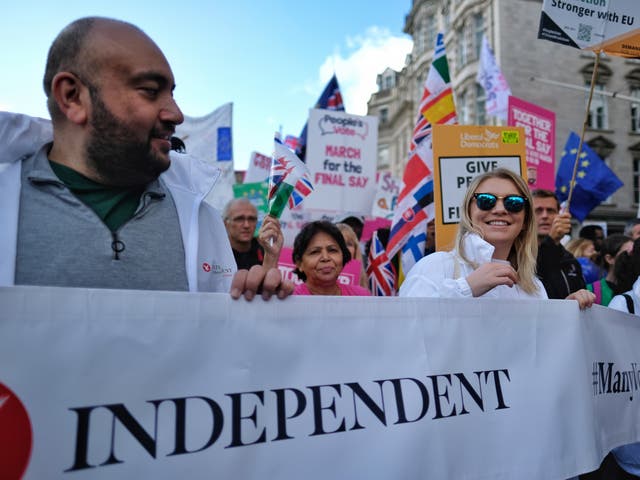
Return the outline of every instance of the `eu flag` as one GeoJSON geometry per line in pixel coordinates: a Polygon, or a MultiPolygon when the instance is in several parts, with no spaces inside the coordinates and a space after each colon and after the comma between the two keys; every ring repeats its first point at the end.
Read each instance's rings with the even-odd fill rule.
{"type": "MultiPolygon", "coordinates": [[[[341,111],[345,111],[341,94],[336,75],[334,74],[329,81],[314,107],[314,108],[341,111]]],[[[305,161],[307,133],[307,124],[306,122],[299,137],[296,153],[302,161],[305,161]]]]}
{"type": "MultiPolygon", "coordinates": [[[[570,213],[577,219],[582,222],[591,211],[621,187],[623,183],[605,163],[587,144],[583,143],[582,150],[578,159],[578,166],[576,176],[576,183],[573,190],[570,206],[570,213]]],[[[565,146],[556,176],[556,194],[561,202],[567,199],[580,139],[576,133],[571,132],[565,146]]]]}

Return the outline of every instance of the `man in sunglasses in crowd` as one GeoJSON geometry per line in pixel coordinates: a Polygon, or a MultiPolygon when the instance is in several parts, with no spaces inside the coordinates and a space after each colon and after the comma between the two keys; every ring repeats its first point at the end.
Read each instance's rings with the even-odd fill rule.
{"type": "Polygon", "coordinates": [[[534,209],[537,225],[538,241],[537,274],[543,284],[550,299],[564,299],[578,290],[586,288],[580,264],[571,253],[566,250],[560,242],[562,238],[571,231],[571,215],[567,212],[560,213],[559,203],[554,191],[539,189],[533,191],[534,209]]]}
{"type": "Polygon", "coordinates": [[[278,220],[270,215],[265,215],[257,239],[254,235],[258,219],[258,213],[256,208],[247,198],[238,198],[228,202],[224,208],[222,214],[229,239],[238,269],[249,269],[255,265],[262,265],[266,268],[276,267],[284,240],[278,220]]]}

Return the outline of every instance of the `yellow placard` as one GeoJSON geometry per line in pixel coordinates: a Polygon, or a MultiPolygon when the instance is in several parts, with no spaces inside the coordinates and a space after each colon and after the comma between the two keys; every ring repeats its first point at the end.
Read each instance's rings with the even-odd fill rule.
{"type": "Polygon", "coordinates": [[[459,220],[461,205],[468,186],[476,176],[500,167],[508,168],[526,179],[526,155],[524,129],[519,127],[467,126],[453,125],[433,125],[434,186],[435,200],[436,250],[449,250],[453,248],[459,220]]]}

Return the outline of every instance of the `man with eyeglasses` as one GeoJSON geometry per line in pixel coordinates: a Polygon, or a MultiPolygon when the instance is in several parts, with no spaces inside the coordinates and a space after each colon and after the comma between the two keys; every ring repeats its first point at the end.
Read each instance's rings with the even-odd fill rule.
{"type": "Polygon", "coordinates": [[[266,268],[276,267],[284,239],[277,219],[268,215],[264,217],[257,239],[254,235],[258,219],[257,209],[247,198],[240,198],[229,201],[223,211],[223,218],[238,269],[249,269],[255,265],[262,265],[266,268]]]}
{"type": "Polygon", "coordinates": [[[542,282],[550,299],[564,299],[578,290],[586,288],[580,264],[571,253],[566,250],[561,243],[561,239],[571,231],[571,215],[567,212],[560,213],[560,208],[558,200],[554,192],[549,190],[537,189],[532,192],[538,235],[538,249],[536,273],[542,282]]]}

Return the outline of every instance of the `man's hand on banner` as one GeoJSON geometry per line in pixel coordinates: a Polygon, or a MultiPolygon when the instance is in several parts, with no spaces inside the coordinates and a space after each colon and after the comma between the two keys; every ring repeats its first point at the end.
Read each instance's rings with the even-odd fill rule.
{"type": "Polygon", "coordinates": [[[591,307],[594,303],[596,298],[595,294],[585,289],[581,289],[572,293],[565,298],[568,300],[574,300],[578,301],[579,306],[581,310],[591,307]]]}
{"type": "Polygon", "coordinates": [[[234,276],[231,287],[230,294],[233,299],[238,299],[243,295],[247,301],[251,301],[257,294],[261,295],[264,300],[268,300],[274,295],[281,299],[287,298],[293,291],[294,287],[293,283],[283,279],[280,271],[276,268],[266,268],[261,265],[255,265],[249,270],[239,270],[234,276]]]}

